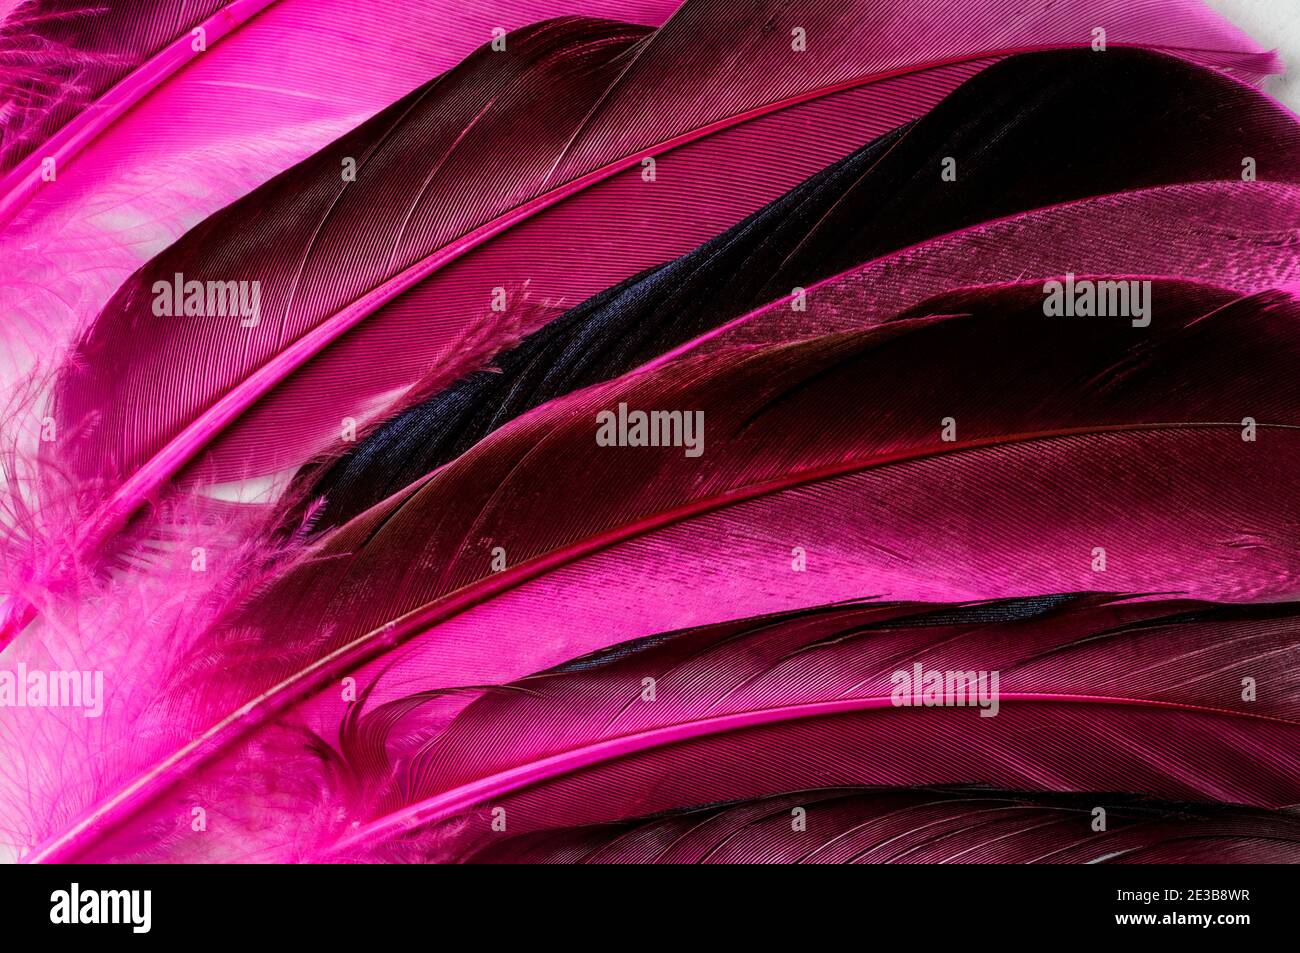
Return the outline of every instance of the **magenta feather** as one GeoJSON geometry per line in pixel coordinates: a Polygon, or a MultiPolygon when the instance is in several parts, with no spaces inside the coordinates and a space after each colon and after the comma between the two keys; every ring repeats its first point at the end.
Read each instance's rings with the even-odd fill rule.
{"type": "MultiPolygon", "coordinates": [[[[0,21],[0,60],[21,66],[0,88],[0,252],[17,327],[79,331],[67,356],[44,334],[54,386],[16,390],[8,427],[26,435],[48,411],[57,441],[5,451],[5,662],[107,674],[104,720],[34,707],[0,718],[0,847],[32,861],[1074,862],[1299,859],[1300,689],[1294,605],[1300,585],[1300,505],[1290,486],[1300,464],[1300,243],[1300,126],[1250,86],[1279,63],[1197,3],[1084,2],[734,4],[728,0],[626,1],[383,4],[353,19],[334,1],[151,2],[63,12],[32,0],[0,21]],[[275,499],[289,473],[341,451],[347,436],[443,390],[545,324],[601,364],[600,303],[643,292],[631,277],[710,243],[681,275],[716,298],[708,258],[754,211],[880,136],[869,170],[885,204],[912,179],[940,183],[932,151],[961,122],[948,93],[998,60],[1035,50],[1088,46],[1099,23],[1112,44],[1174,53],[1120,60],[1179,89],[1157,118],[1170,153],[1132,170],[1024,169],[1049,184],[1035,201],[995,189],[979,210],[891,230],[800,288],[712,306],[712,320],[656,349],[501,413],[451,462],[413,466],[336,528],[311,536],[319,499],[275,499]],[[1149,282],[1150,322],[1045,313],[1045,281],[1149,282]],[[258,315],[158,315],[158,287],[176,277],[257,282],[258,315]],[[596,434],[633,410],[701,414],[700,446],[612,446],[596,434]],[[915,668],[997,675],[995,715],[897,688],[915,668]],[[442,39],[428,56],[399,55],[434,28],[442,39]],[[1116,821],[1100,835],[1087,823],[1098,806],[1116,821]],[[209,30],[206,52],[189,44],[195,24],[209,30]],[[53,155],[57,184],[37,175],[53,155]]],[[[806,249],[787,220],[767,254],[783,268],[806,249]]],[[[856,226],[835,203],[805,233],[856,226]]],[[[1007,110],[1044,109],[1033,90],[1008,90],[1007,110]]]]}
{"type": "Polygon", "coordinates": [[[18,4],[0,26],[0,60],[8,80],[0,89],[0,249],[7,278],[0,286],[7,312],[41,335],[29,345],[39,358],[86,323],[131,273],[190,228],[456,63],[490,38],[492,29],[510,29],[560,14],[584,14],[658,26],[674,8],[670,0],[519,0],[497,5],[429,0],[356,4],[346,0],[138,0],[72,4],[33,1],[18,4]],[[52,181],[43,174],[46,161],[54,162],[52,181]]]}
{"type": "MultiPolygon", "coordinates": [[[[1088,44],[1097,17],[1108,23],[1110,42],[1164,48],[1256,79],[1275,62],[1234,30],[1188,2],[1174,17],[1166,6],[1078,2],[1045,10],[1006,0],[961,8],[966,29],[952,33],[946,6],[931,6],[923,19],[890,4],[868,10],[825,4],[794,13],[697,0],[680,9],[661,30],[566,23],[519,32],[500,58],[490,48],[248,197],[209,219],[123,285],[79,344],[58,392],[60,428],[78,438],[64,449],[73,473],[102,485],[100,501],[80,517],[80,558],[92,553],[180,472],[205,483],[270,477],[334,446],[350,420],[367,421],[441,361],[449,372],[474,366],[459,344],[467,330],[482,335],[494,296],[526,288],[532,301],[566,306],[644,267],[681,253],[870,138],[916,116],[994,58],[1027,49],[1088,44]],[[204,323],[150,320],[156,284],[177,274],[261,283],[266,320],[204,323]],[[787,34],[794,25],[818,38],[807,51],[795,51],[787,34]],[[359,160],[355,188],[340,179],[340,165],[349,157],[359,160]],[[819,135],[793,150],[780,148],[812,123],[819,135]],[[649,157],[665,164],[649,189],[641,165],[649,157]],[[136,413],[144,387],[151,388],[146,419],[136,413]]],[[[10,636],[32,612],[21,608],[7,626],[10,636]]]]}
{"type": "Polygon", "coordinates": [[[1030,797],[991,791],[884,791],[835,789],[804,792],[614,825],[591,826],[500,838],[465,859],[472,863],[658,863],[663,864],[810,863],[1297,863],[1297,821],[1290,815],[1235,809],[1139,802],[1118,806],[1109,798],[1108,827],[1103,833],[1093,830],[1095,804],[1085,797],[1030,797]]]}
{"type": "Polygon", "coordinates": [[[960,601],[1102,588],[1237,601],[1294,597],[1296,503],[1280,488],[1300,447],[1289,437],[1300,410],[1290,353],[1295,303],[1275,293],[1247,298],[1200,286],[1161,283],[1154,289],[1164,320],[1140,339],[1126,323],[1043,321],[1039,287],[994,288],[952,297],[873,330],[677,362],[556,401],[493,434],[461,459],[343,528],[222,627],[216,666],[246,681],[216,694],[194,725],[213,725],[48,847],[46,857],[80,851],[217,758],[247,757],[247,737],[296,709],[295,721],[327,737],[347,710],[336,691],[341,677],[354,676],[379,706],[409,693],[512,680],[612,644],[677,628],[873,595],[888,600],[960,601]],[[634,407],[708,407],[708,453],[696,461],[678,451],[648,448],[612,454],[592,441],[596,413],[621,403],[634,407]],[[1250,400],[1269,453],[1241,440],[1237,407],[1250,400]],[[871,418],[822,419],[818,407],[873,407],[871,418]],[[1269,489],[1249,497],[1224,496],[1219,487],[1244,478],[1269,489]],[[940,423],[946,414],[961,422],[961,440],[944,443],[940,423]],[[809,553],[810,572],[791,573],[791,544],[809,553]],[[1194,393],[1170,390],[1169,377],[1202,381],[1194,393]],[[1111,554],[1104,577],[1093,570],[1096,544],[1111,554]],[[1181,508],[1152,506],[1176,484],[1181,508]],[[1228,356],[1250,375],[1214,374],[1228,356]],[[492,572],[494,546],[508,554],[509,569],[492,572]],[[595,466],[604,476],[596,485],[580,477],[595,466]],[[818,428],[795,426],[813,414],[818,428]]]}
{"type": "Polygon", "coordinates": [[[354,726],[350,753],[370,754],[400,730],[412,737],[394,768],[354,761],[355,770],[384,787],[375,821],[346,836],[339,849],[373,849],[387,838],[413,846],[428,824],[480,808],[451,838],[454,852],[474,849],[497,836],[489,810],[504,810],[513,834],[623,820],[703,804],[770,796],[787,791],[858,784],[898,787],[977,782],[996,788],[1059,791],[1134,791],[1169,798],[1287,806],[1298,798],[1296,670],[1285,657],[1295,649],[1295,618],[1290,610],[1216,611],[1193,605],[1128,604],[1088,599],[1014,621],[987,621],[974,611],[915,615],[906,607],[852,607],[783,619],[762,619],[687,633],[600,664],[575,665],[485,693],[440,732],[437,699],[421,696],[436,729],[418,732],[419,708],[390,713],[405,701],[378,707],[354,726]],[[924,707],[921,686],[901,691],[893,673],[916,666],[937,671],[1000,672],[1000,708],[924,707]],[[1261,707],[1240,698],[1245,672],[1270,685],[1278,701],[1261,707]]]}

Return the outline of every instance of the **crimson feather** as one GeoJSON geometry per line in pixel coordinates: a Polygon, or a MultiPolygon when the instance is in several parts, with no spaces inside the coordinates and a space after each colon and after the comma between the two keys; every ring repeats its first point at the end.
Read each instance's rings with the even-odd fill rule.
{"type": "MultiPolygon", "coordinates": [[[[418,89],[411,64],[378,63],[394,41],[378,18],[359,24],[355,75],[381,75],[373,90],[339,97],[300,143],[268,154],[169,213],[198,216],[283,168],[284,172],[205,220],[126,280],[62,366],[54,394],[59,440],[41,456],[44,527],[17,520],[37,555],[12,576],[6,639],[31,619],[30,590],[55,609],[10,652],[54,666],[105,665],[114,677],[111,719],[7,718],[0,823],[30,861],[218,860],[1158,860],[1295,855],[1300,505],[1288,485],[1300,462],[1299,267],[1300,139],[1293,117],[1244,85],[1276,61],[1194,4],[991,1],[913,10],[897,3],[799,8],[690,0],[660,28],[656,2],[609,0],[624,21],[566,17],[515,30],[418,89]],[[386,417],[335,482],[301,495],[285,536],[265,532],[270,509],[221,502],[333,454],[386,417]],[[253,314],[160,314],[158,294],[189,279],[246,282],[261,290],[253,314]],[[1127,81],[1138,122],[1127,154],[1071,138],[1127,81]],[[1073,313],[1076,286],[1126,292],[1120,313],[1073,313]],[[180,558],[200,532],[221,566],[202,580],[180,558]],[[1083,51],[1104,20],[1110,44],[1168,51],[1083,51]],[[955,703],[942,692],[969,674],[977,690],[955,703]],[[1087,826],[1097,806],[1115,814],[1109,833],[1087,826]],[[955,153],[958,182],[939,176],[955,153]]],[[[236,61],[182,54],[189,21],[221,23],[222,46],[273,64],[279,31],[294,33],[285,83],[226,98],[257,113],[287,91],[324,90],[320,61],[294,25],[323,15],[298,0],[177,9],[160,0],[148,8],[189,11],[171,22],[109,3],[107,19],[5,20],[0,57],[26,28],[88,49],[84,88],[32,73],[30,113],[0,112],[12,229],[0,251],[91,209],[137,133],[236,61]],[[68,191],[34,188],[28,174],[51,143],[78,173],[68,191]]],[[[165,136],[146,149],[144,183],[196,160],[165,136]]],[[[268,142],[315,111],[307,104],[263,126],[268,142]]],[[[445,57],[486,22],[473,6],[445,57]]]]}
{"type": "MultiPolygon", "coordinates": [[[[410,94],[364,125],[192,230],[123,285],[79,344],[57,390],[63,461],[93,488],[79,505],[76,563],[90,555],[179,473],[205,484],[273,476],[332,446],[442,364],[445,379],[472,368],[486,345],[463,340],[474,327],[497,344],[538,318],[524,308],[504,329],[482,321],[525,284],[533,301],[569,305],[638,270],[686,251],[870,138],[917,115],[995,58],[1027,49],[1091,43],[1091,24],[1102,15],[1112,44],[1158,47],[1254,77],[1274,61],[1196,5],[1170,9],[1104,1],[1041,8],[1015,0],[961,6],[966,29],[953,34],[946,4],[929,6],[923,19],[898,5],[737,8],[725,0],[691,0],[657,31],[602,22],[559,21],[517,32],[501,52],[485,47],[449,75],[410,94]],[[261,289],[257,312],[199,322],[153,315],[159,289],[178,274],[200,282],[243,282],[261,289]],[[811,123],[819,133],[793,150],[775,149],[811,123]],[[349,184],[339,171],[349,157],[357,162],[357,182],[349,184]],[[789,41],[795,27],[815,39],[806,49],[789,41]]],[[[9,636],[32,614],[27,607],[10,619],[9,636]]]]}
{"type": "Polygon", "coordinates": [[[1293,375],[1295,302],[1276,292],[1248,297],[1201,286],[1161,282],[1152,289],[1161,319],[1140,330],[1126,321],[1044,319],[1040,286],[991,288],[942,299],[874,329],[764,348],[723,351],[588,389],[524,415],[439,472],[344,526],[223,627],[216,671],[245,680],[208,697],[212,707],[193,716],[196,738],[47,846],[39,856],[70,856],[225,756],[249,757],[244,741],[289,712],[310,732],[329,737],[347,711],[336,688],[345,675],[368,687],[372,705],[461,685],[506,682],[607,646],[669,630],[863,597],[947,602],[1099,589],[1236,601],[1282,600],[1295,596],[1297,504],[1278,489],[1293,469],[1300,395],[1293,375]],[[597,413],[622,403],[632,407],[705,409],[707,451],[696,460],[674,447],[600,447],[594,439],[597,413]],[[1258,419],[1259,441],[1242,441],[1241,406],[1258,419]],[[1248,496],[1223,495],[1221,486],[1247,480],[1263,489],[1248,496]],[[807,553],[808,572],[791,572],[792,546],[807,553]],[[943,440],[943,416],[958,420],[958,441],[943,440]],[[494,573],[493,548],[502,547],[510,566],[494,573]],[[871,408],[871,414],[825,414],[835,407],[871,408]],[[1174,491],[1179,507],[1160,505],[1174,491]]]}

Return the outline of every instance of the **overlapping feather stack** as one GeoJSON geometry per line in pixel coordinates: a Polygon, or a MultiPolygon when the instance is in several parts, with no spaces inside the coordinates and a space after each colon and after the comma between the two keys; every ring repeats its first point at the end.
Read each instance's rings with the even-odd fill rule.
{"type": "Polygon", "coordinates": [[[10,857],[36,861],[1178,862],[1300,860],[1300,493],[1300,125],[1254,85],[1281,64],[1194,0],[836,0],[498,0],[488,3],[267,0],[75,4],[33,0],[0,6],[0,216],[7,406],[4,649],[0,657],[0,836],[10,857]]]}

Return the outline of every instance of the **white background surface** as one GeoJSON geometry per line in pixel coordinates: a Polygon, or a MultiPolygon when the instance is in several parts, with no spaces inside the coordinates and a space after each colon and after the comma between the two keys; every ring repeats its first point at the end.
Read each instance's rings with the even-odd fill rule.
{"type": "Polygon", "coordinates": [[[1237,25],[1265,48],[1277,50],[1286,64],[1287,74],[1280,77],[1272,77],[1264,84],[1264,89],[1284,102],[1295,112],[1300,112],[1300,0],[1206,0],[1207,5],[1237,25]]]}

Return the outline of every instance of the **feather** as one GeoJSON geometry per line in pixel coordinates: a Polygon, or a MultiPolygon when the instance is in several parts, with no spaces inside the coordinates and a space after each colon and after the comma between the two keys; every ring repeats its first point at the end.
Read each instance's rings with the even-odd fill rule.
{"type": "MultiPolygon", "coordinates": [[[[335,748],[296,723],[272,729],[215,774],[241,780],[221,798],[210,771],[195,771],[135,829],[99,831],[77,853],[36,855],[45,860],[231,859],[258,860],[456,860],[475,854],[511,838],[815,789],[868,785],[887,795],[918,786],[972,784],[1037,792],[1079,792],[1075,802],[1123,810],[1132,797],[1103,793],[1126,791],[1172,800],[1218,801],[1273,808],[1293,803],[1296,795],[1295,608],[1122,601],[1101,595],[966,606],[850,605],[748,620],[642,640],[501,688],[443,692],[431,689],[378,705],[366,694],[347,709],[335,748]],[[924,671],[998,677],[978,704],[953,693],[936,705],[900,686],[919,664],[924,671]],[[191,804],[204,804],[225,826],[196,837],[189,826],[191,804]],[[1266,688],[1257,701],[1242,694],[1244,676],[1266,688]],[[261,811],[240,814],[251,792],[261,811]],[[301,791],[310,792],[315,811],[302,811],[301,791]]],[[[1083,853],[1106,842],[1076,840],[1064,846],[1083,853]]]]}
{"type": "Polygon", "coordinates": [[[236,671],[240,680],[207,694],[190,742],[87,811],[32,855],[42,860],[75,858],[212,764],[241,751],[240,742],[294,710],[307,731],[328,735],[345,713],[334,690],[345,675],[369,687],[372,705],[456,685],[506,682],[617,643],[669,630],[874,596],[887,600],[961,601],[1100,589],[1237,601],[1279,600],[1295,596],[1297,503],[1279,488],[1296,465],[1295,301],[1275,292],[1244,298],[1202,286],[1157,281],[1152,292],[1160,318],[1139,331],[1127,321],[1043,318],[1041,285],[982,289],[940,300],[868,331],[679,361],[556,400],[496,431],[461,458],[329,536],[208,641],[210,690],[236,671]],[[596,415],[621,404],[633,409],[705,409],[706,440],[697,459],[677,447],[598,446],[596,415]],[[1242,405],[1258,420],[1259,441],[1242,440],[1242,405]],[[1223,494],[1220,487],[1247,480],[1261,491],[1247,496],[1223,494]],[[942,440],[943,416],[958,420],[959,440],[942,440]],[[808,572],[791,572],[791,547],[806,553],[808,572]],[[1157,506],[1173,486],[1180,497],[1178,509],[1157,506]],[[862,415],[826,412],[843,406],[870,409],[862,415]],[[497,546],[509,566],[494,573],[497,546]]]}
{"type": "MultiPolygon", "coordinates": [[[[535,301],[573,303],[627,275],[682,253],[878,133],[911,119],[997,56],[1037,47],[1088,44],[1096,17],[1107,19],[1109,42],[1175,49],[1194,59],[1254,75],[1273,61],[1195,4],[1156,7],[1106,2],[1053,7],[1001,0],[962,10],[967,30],[951,34],[947,4],[931,5],[923,21],[897,3],[862,8],[823,4],[792,14],[761,6],[742,12],[724,0],[686,3],[658,32],[606,23],[563,21],[519,31],[501,55],[483,48],[447,77],[413,92],[361,127],[195,228],[123,285],[79,345],[58,390],[61,448],[73,473],[99,487],[100,501],[80,520],[79,561],[110,537],[140,505],[188,465],[190,479],[215,482],[271,476],[330,446],[441,362],[457,363],[460,335],[492,315],[489,304],[526,285],[535,301]],[[248,313],[199,323],[152,315],[162,287],[184,274],[197,281],[243,282],[248,313]],[[805,51],[788,40],[791,18],[816,41],[805,51]],[[349,157],[359,160],[356,187],[340,180],[340,166],[349,157]],[[659,175],[648,175],[647,159],[664,163],[659,175]],[[799,149],[779,148],[796,135],[799,149]],[[815,123],[816,138],[798,134],[815,123]]],[[[31,613],[20,609],[6,627],[11,635],[31,613]]]]}
{"type": "MultiPolygon", "coordinates": [[[[1122,813],[1150,808],[1194,837],[1218,825],[1257,858],[1287,838],[1283,804],[1295,803],[1293,621],[1295,586],[1295,409],[1291,120],[1236,86],[1175,97],[1164,145],[1184,143],[1191,158],[1146,162],[1127,176],[1096,149],[1022,189],[989,144],[1028,130],[971,100],[940,123],[905,123],[1001,57],[1041,46],[1086,45],[1099,12],[1119,45],[1134,39],[1253,80],[1274,61],[1195,8],[977,5],[970,33],[894,5],[795,14],[693,0],[660,31],[590,19],[555,21],[512,34],[201,226],[129,281],[65,367],[58,392],[62,437],[45,473],[72,464],[75,532],[41,564],[84,580],[110,539],[117,562],[87,596],[70,588],[14,652],[64,666],[110,659],[113,718],[83,729],[76,718],[5,720],[0,825],[30,860],[471,859],[504,845],[482,812],[508,810],[511,837],[590,841],[591,828],[671,815],[846,786],[866,797],[934,798],[933,784],[1056,807],[1099,798],[1122,813]],[[687,262],[733,252],[749,280],[709,283],[689,269],[703,305],[680,322],[652,320],[644,339],[516,402],[472,392],[470,421],[499,416],[443,458],[412,460],[384,499],[334,492],[343,523],[281,568],[277,543],[244,531],[262,510],[221,505],[222,480],[266,479],[339,442],[324,436],[342,407],[365,423],[439,390],[575,300],[688,250],[875,135],[885,134],[859,183],[841,164],[687,262]],[[195,328],[155,321],[150,297],[169,270],[238,266],[269,281],[277,323],[195,328]],[[897,704],[882,691],[906,654],[928,665],[1000,665],[999,714],[897,704]],[[1043,297],[1053,277],[1150,286],[1153,322],[1055,317],[1043,297]],[[950,146],[979,174],[960,205],[912,187],[950,146]],[[181,581],[192,529],[222,538],[214,582],[181,581]],[[626,437],[627,408],[665,413],[683,427],[658,447],[626,437]],[[772,280],[810,282],[808,313],[760,280],[769,261],[772,280]],[[1169,248],[1124,248],[1148,213],[1169,248]],[[342,149],[361,144],[358,181],[340,189],[342,149]],[[483,312],[487,278],[512,301],[505,318],[483,312]],[[1238,181],[1244,151],[1259,152],[1267,183],[1238,181]],[[636,707],[647,676],[662,692],[655,712],[636,707]],[[214,822],[204,838],[189,823],[200,806],[214,822]],[[1259,677],[1271,692],[1257,702],[1240,687],[1259,677]],[[118,533],[143,501],[156,512],[118,533]],[[1248,478],[1257,494],[1223,493],[1248,478]],[[1122,227],[1106,236],[1090,214],[1122,227]]],[[[638,284],[663,309],[671,268],[639,276],[584,310],[626,318],[638,284]]],[[[1060,92],[1024,84],[1004,97],[1013,116],[1060,92]]],[[[318,518],[309,498],[288,545],[318,518]]],[[[1164,61],[1113,50],[1121,66],[1164,61]]],[[[1114,849],[1152,847],[1152,831],[1114,849]]],[[[1066,838],[1077,858],[1098,846],[1066,838]]]]}
{"type": "Polygon", "coordinates": [[[317,527],[337,526],[458,455],[511,418],[569,391],[617,376],[750,311],[778,301],[769,313],[782,335],[790,334],[792,288],[812,288],[809,322],[825,312],[819,282],[862,291],[833,311],[853,322],[904,309],[949,287],[1056,274],[1066,262],[1077,272],[1188,276],[1249,293],[1300,279],[1295,242],[1285,241],[1297,222],[1295,182],[1300,179],[1300,142],[1293,119],[1263,98],[1216,74],[1142,51],[1117,51],[1101,58],[1086,50],[1011,56],[968,81],[928,114],[839,161],[723,234],[675,261],[602,292],[535,332],[483,371],[395,416],[342,457],[302,474],[305,501],[324,500],[317,527]],[[1133,131],[1120,152],[1105,137],[1079,137],[1078,129],[1105,125],[1119,96],[1133,131]],[[1269,183],[1243,183],[1238,176],[1243,153],[1267,162],[1269,183]],[[868,276],[836,275],[934,236],[962,232],[872,265],[868,276]],[[945,156],[961,156],[961,172],[954,182],[935,184],[945,156]],[[989,227],[984,222],[1073,201],[1077,204],[989,227]],[[906,291],[894,291],[906,269],[920,270],[906,291]],[[1176,189],[1175,184],[1228,179],[1211,186],[1176,189]],[[1029,108],[1019,110],[1024,89],[1036,90],[1029,108]],[[1118,193],[1104,202],[1085,199],[1118,193]]]}
{"type": "Polygon", "coordinates": [[[875,785],[894,787],[972,783],[1019,790],[1140,792],[1172,800],[1209,800],[1276,808],[1295,803],[1299,793],[1296,616],[1294,607],[1212,607],[1175,603],[1117,603],[1105,596],[972,608],[851,606],[726,624],[662,638],[484,692],[439,732],[446,713],[428,693],[390,703],[344,722],[343,753],[385,751],[394,736],[407,735],[390,765],[353,761],[362,791],[367,779],[382,789],[355,803],[373,805],[373,820],[344,835],[340,855],[394,841],[398,856],[422,839],[448,843],[434,822],[455,819],[451,851],[473,850],[499,836],[499,818],[513,836],[820,787],[875,785]],[[1243,680],[1267,686],[1273,701],[1243,700],[1243,680]],[[413,725],[429,709],[432,726],[413,725]]]}
{"type": "Polygon", "coordinates": [[[709,863],[1295,863],[1300,861],[1300,823],[1294,814],[1201,804],[1173,804],[1106,796],[1033,795],[995,791],[831,789],[789,794],[611,825],[596,825],[501,838],[464,859],[470,863],[709,863]],[[1097,802],[1106,801],[1106,829],[1095,830],[1097,802]]]}
{"type": "Polygon", "coordinates": [[[49,357],[53,343],[65,343],[131,273],[186,230],[448,68],[500,30],[560,14],[583,13],[657,26],[672,11],[672,0],[513,0],[505,4],[386,1],[359,6],[352,0],[107,0],[79,5],[30,0],[15,7],[0,27],[0,170],[0,256],[6,277],[0,285],[11,352],[20,327],[28,331],[29,357],[49,357]]]}
{"type": "Polygon", "coordinates": [[[1037,278],[1044,282],[1059,276],[1063,261],[1077,274],[1181,277],[1245,293],[1295,287],[1300,278],[1296,241],[1300,191],[1290,184],[1217,182],[1152,189],[1109,195],[992,221],[887,255],[805,288],[804,312],[792,316],[789,301],[772,302],[740,316],[646,364],[647,368],[685,356],[854,330],[887,321],[946,288],[1037,278]]]}
{"type": "Polygon", "coordinates": [[[61,134],[65,139],[78,139],[79,128],[95,122],[89,107],[141,63],[159,54],[164,48],[202,22],[223,5],[222,0],[202,0],[191,5],[171,0],[142,0],[133,4],[85,6],[58,4],[45,0],[30,0],[12,5],[0,20],[0,59],[7,71],[0,94],[0,171],[9,171],[35,152],[51,153],[40,146],[61,134]]]}
{"type": "MultiPolygon", "coordinates": [[[[557,13],[580,12],[656,25],[668,16],[673,0],[517,0],[505,5],[428,0],[372,3],[360,10],[353,0],[241,0],[225,4],[150,0],[146,3],[114,1],[51,11],[51,4],[20,4],[5,20],[0,55],[22,63],[21,84],[0,91],[0,142],[11,161],[0,169],[0,310],[7,316],[0,329],[0,380],[9,391],[39,390],[38,397],[7,408],[4,442],[18,441],[25,451],[5,467],[6,505],[3,554],[6,619],[0,647],[26,623],[36,606],[72,597],[87,581],[76,577],[101,568],[85,539],[85,518],[103,498],[103,487],[78,485],[48,439],[9,433],[32,420],[38,430],[53,420],[62,442],[75,449],[100,411],[73,422],[59,416],[42,375],[130,274],[186,230],[451,66],[498,30],[557,13]],[[54,181],[44,180],[42,163],[54,161],[54,181]],[[204,30],[200,44],[190,28],[204,30]]],[[[135,540],[118,540],[109,553],[117,561],[135,540]]],[[[179,394],[189,392],[193,382],[172,379],[179,394]]],[[[221,519],[249,522],[237,513],[221,519]]]]}

